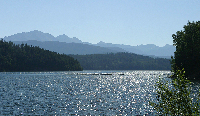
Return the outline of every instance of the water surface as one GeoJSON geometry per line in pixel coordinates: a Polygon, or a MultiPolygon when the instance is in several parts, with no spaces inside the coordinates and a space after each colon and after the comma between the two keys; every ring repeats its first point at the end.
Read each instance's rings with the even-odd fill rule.
{"type": "MultiPolygon", "coordinates": [[[[0,111],[1,115],[68,115],[136,115],[152,115],[156,113],[150,105],[149,106],[149,101],[157,100],[155,98],[156,95],[154,86],[159,77],[170,81],[170,79],[166,77],[172,73],[169,71],[78,71],[70,72],[66,71],[66,72],[12,72],[5,73],[5,72],[0,73],[0,111]]],[[[193,87],[195,89],[199,88],[193,87]]]]}

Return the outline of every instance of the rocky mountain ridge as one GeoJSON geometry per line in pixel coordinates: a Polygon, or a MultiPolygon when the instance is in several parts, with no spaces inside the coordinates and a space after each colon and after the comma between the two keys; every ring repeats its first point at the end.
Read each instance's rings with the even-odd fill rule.
{"type": "Polygon", "coordinates": [[[161,47],[151,44],[135,46],[119,44],[106,43],[101,41],[100,42],[96,44],[92,44],[88,42],[83,42],[77,38],[75,37],[71,38],[64,34],[56,37],[48,33],[44,33],[40,31],[36,30],[32,31],[19,33],[13,35],[2,38],[6,41],[11,41],[17,44],[26,43],[30,45],[37,46],[46,49],[61,53],[70,54],[97,54],[115,52],[113,53],[120,52],[127,52],[155,57],[160,57],[169,58],[174,55],[175,47],[171,45],[166,44],[165,46],[161,47]],[[53,45],[51,46],[47,45],[49,44],[53,45]],[[31,41],[34,40],[36,41],[31,41]]]}

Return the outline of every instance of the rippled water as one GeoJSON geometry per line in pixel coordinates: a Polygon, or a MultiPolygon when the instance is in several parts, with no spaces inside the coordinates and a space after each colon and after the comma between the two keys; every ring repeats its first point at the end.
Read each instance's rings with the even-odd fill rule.
{"type": "Polygon", "coordinates": [[[155,92],[154,85],[157,81],[159,77],[164,79],[171,80],[166,75],[170,75],[170,71],[82,71],[80,72],[26,72],[4,73],[0,73],[0,115],[7,115],[9,114],[14,115],[73,115],[117,115],[153,115],[155,112],[148,102],[155,99],[155,92]],[[107,73],[112,75],[100,75],[107,73]]]}

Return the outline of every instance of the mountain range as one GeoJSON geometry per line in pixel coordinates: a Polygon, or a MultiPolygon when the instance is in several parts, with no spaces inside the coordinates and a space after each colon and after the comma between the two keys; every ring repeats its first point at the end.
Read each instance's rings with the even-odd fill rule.
{"type": "Polygon", "coordinates": [[[19,33],[9,36],[6,36],[2,39],[6,41],[11,41],[16,44],[26,43],[29,45],[38,46],[45,49],[56,52],[60,53],[69,54],[77,54],[81,55],[88,54],[102,54],[109,53],[126,52],[155,57],[169,58],[174,55],[175,49],[174,45],[170,45],[166,44],[165,46],[161,47],[151,44],[135,46],[119,44],[106,43],[101,41],[100,42],[96,44],[92,44],[88,42],[83,42],[77,38],[75,37],[71,38],[64,34],[56,37],[48,33],[44,33],[40,31],[36,30],[32,31],[19,33]]]}
{"type": "Polygon", "coordinates": [[[5,36],[3,39],[7,41],[25,41],[30,40],[45,41],[56,41],[70,43],[82,43],[82,41],[75,37],[71,38],[64,34],[62,35],[58,35],[60,36],[55,37],[52,35],[48,33],[44,33],[40,31],[36,30],[28,32],[26,32],[19,33],[9,36],[5,36]]]}

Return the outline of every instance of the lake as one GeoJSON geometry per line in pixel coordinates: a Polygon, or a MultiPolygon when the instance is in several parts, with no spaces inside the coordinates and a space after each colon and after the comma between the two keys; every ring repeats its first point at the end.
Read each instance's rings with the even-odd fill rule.
{"type": "MultiPolygon", "coordinates": [[[[0,72],[0,114],[3,115],[154,115],[155,113],[154,108],[149,105],[149,101],[156,101],[156,93],[154,86],[159,78],[170,81],[171,79],[166,77],[172,74],[170,71],[141,71],[135,70],[131,71],[75,71],[53,72],[0,72]]],[[[192,87],[194,94],[199,88],[199,83],[193,83],[192,87]]]]}

